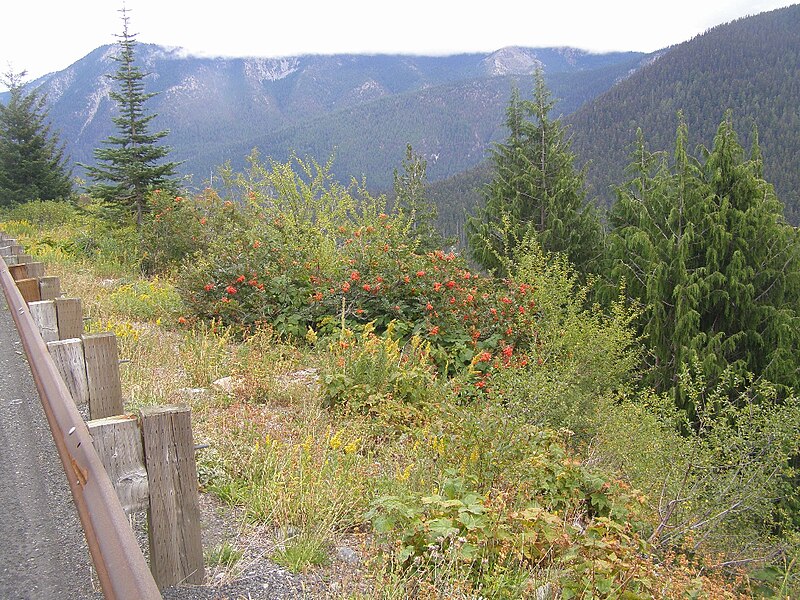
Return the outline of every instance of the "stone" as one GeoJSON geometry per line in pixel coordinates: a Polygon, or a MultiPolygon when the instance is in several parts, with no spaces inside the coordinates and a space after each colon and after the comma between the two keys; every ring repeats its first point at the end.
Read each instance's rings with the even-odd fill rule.
{"type": "Polygon", "coordinates": [[[351,548],[344,546],[340,546],[336,548],[336,555],[339,560],[348,564],[354,565],[360,563],[360,558],[357,552],[351,548]]]}
{"type": "Polygon", "coordinates": [[[233,394],[234,388],[236,382],[232,376],[227,376],[216,380],[212,383],[212,387],[217,390],[229,394],[233,394]]]}

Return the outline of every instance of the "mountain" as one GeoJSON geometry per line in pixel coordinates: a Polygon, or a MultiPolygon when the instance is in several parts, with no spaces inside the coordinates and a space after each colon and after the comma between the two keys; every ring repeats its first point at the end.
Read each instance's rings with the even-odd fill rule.
{"type": "MultiPolygon", "coordinates": [[[[685,116],[693,144],[709,145],[726,109],[732,109],[736,126],[746,146],[755,123],[763,152],[766,178],[774,184],[792,223],[800,220],[800,4],[723,24],[683,43],[652,54],[628,53],[594,54],[572,48],[504,48],[494,52],[437,57],[393,55],[319,55],[277,58],[197,58],[178,50],[139,43],[136,58],[147,73],[147,91],[160,92],[147,105],[157,116],[152,129],[170,129],[168,140],[191,186],[200,186],[225,161],[240,169],[253,147],[263,155],[284,161],[292,152],[324,162],[334,154],[333,173],[343,181],[364,177],[373,191],[391,190],[393,171],[401,165],[407,143],[427,160],[430,194],[439,206],[440,223],[449,235],[459,233],[466,212],[480,201],[480,188],[491,175],[486,161],[491,144],[505,138],[504,113],[511,88],[516,85],[525,97],[531,90],[534,70],[541,67],[557,105],[554,114],[563,116],[570,129],[579,167],[586,163],[589,197],[607,207],[613,200],[612,186],[621,182],[637,126],[642,128],[651,150],[672,150],[679,109],[685,116]]],[[[33,81],[49,96],[51,118],[74,162],[93,163],[92,152],[113,130],[108,74],[115,70],[114,46],[102,46],[63,71],[33,81]]]]}
{"type": "MultiPolygon", "coordinates": [[[[334,173],[343,180],[365,177],[372,189],[390,189],[394,169],[400,166],[407,143],[426,158],[431,181],[454,175],[483,161],[489,144],[500,137],[505,106],[512,85],[516,82],[523,91],[532,87],[532,73],[541,66],[550,85],[560,92],[560,110],[567,114],[638,69],[646,56],[631,52],[595,54],[571,48],[505,48],[492,53],[477,53],[438,57],[394,55],[344,55],[273,58],[202,58],[190,56],[179,50],[138,43],[136,60],[147,74],[145,91],[158,93],[146,106],[156,116],[151,131],[170,130],[166,143],[173,147],[172,159],[182,161],[183,172],[197,187],[227,160],[241,168],[252,148],[258,148],[261,155],[283,160],[292,152],[324,162],[335,152],[334,173]]],[[[100,47],[66,69],[31,83],[49,96],[51,118],[74,162],[93,164],[93,152],[113,131],[109,74],[116,71],[115,46],[100,47]]]]}
{"type": "MultiPolygon", "coordinates": [[[[651,151],[672,151],[678,122],[677,111],[682,111],[689,129],[691,147],[701,144],[710,148],[717,127],[728,109],[733,111],[734,122],[742,143],[747,149],[755,124],[764,160],[764,177],[775,186],[789,222],[800,225],[800,4],[721,24],[688,41],[645,57],[640,68],[564,117],[569,129],[578,167],[585,166],[588,198],[607,208],[614,200],[613,186],[625,182],[624,170],[629,160],[637,128],[641,127],[651,151]]],[[[480,190],[491,178],[490,164],[483,162],[461,173],[431,184],[428,195],[440,208],[440,222],[449,235],[461,236],[465,214],[482,201],[480,190]]],[[[555,97],[564,92],[554,88],[555,97]]]]}
{"type": "Polygon", "coordinates": [[[751,130],[755,124],[764,159],[764,175],[775,187],[786,208],[786,214],[796,224],[800,219],[800,4],[719,25],[696,38],[670,48],[657,60],[579,108],[566,119],[573,132],[573,150],[589,164],[587,179],[602,203],[607,205],[614,199],[610,186],[624,182],[623,169],[628,162],[637,127],[641,127],[650,149],[671,151],[674,145],[678,111],[682,111],[688,126],[691,145],[700,144],[710,147],[717,127],[729,108],[732,112],[736,129],[746,148],[752,140],[751,130]]]}

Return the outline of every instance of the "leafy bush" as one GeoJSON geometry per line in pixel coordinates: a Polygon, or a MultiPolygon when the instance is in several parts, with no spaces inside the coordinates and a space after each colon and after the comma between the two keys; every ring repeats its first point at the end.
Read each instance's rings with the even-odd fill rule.
{"type": "Polygon", "coordinates": [[[578,284],[578,275],[562,256],[545,254],[536,244],[529,244],[525,249],[516,252],[517,262],[513,267],[514,279],[520,287],[528,286],[535,291],[537,318],[532,324],[519,323],[517,327],[527,327],[518,334],[530,340],[526,347],[529,360],[509,364],[505,369],[497,369],[492,378],[492,391],[512,410],[531,422],[556,428],[566,428],[577,434],[576,439],[585,443],[593,432],[595,414],[605,403],[603,397],[627,386],[641,356],[632,322],[637,313],[620,300],[605,309],[597,305],[589,305],[591,286],[578,284]]]}
{"type": "Polygon", "coordinates": [[[568,460],[551,433],[541,436],[542,445],[532,451],[539,469],[553,472],[537,478],[546,485],[527,487],[515,494],[501,488],[484,489],[477,481],[450,473],[441,483],[438,493],[383,496],[373,501],[367,515],[377,532],[386,539],[395,562],[402,569],[414,568],[429,573],[448,565],[458,565],[460,573],[472,582],[479,593],[491,587],[494,597],[518,598],[525,583],[541,583],[548,572],[555,575],[564,597],[614,593],[647,591],[649,585],[645,570],[637,556],[646,546],[626,520],[636,502],[631,496],[625,497],[613,483],[568,460]]]}
{"type": "Polygon", "coordinates": [[[415,337],[405,346],[392,337],[392,325],[384,337],[375,336],[373,324],[368,324],[357,337],[346,329],[342,330],[340,340],[332,345],[321,377],[323,406],[341,408],[348,412],[371,417],[376,422],[394,429],[404,429],[415,424],[420,418],[426,406],[436,398],[437,383],[427,344],[415,337]]]}
{"type": "Polygon", "coordinates": [[[209,239],[207,225],[215,219],[219,204],[213,192],[207,190],[189,200],[156,189],[147,199],[147,210],[140,228],[139,257],[143,271],[150,274],[167,272],[179,266],[184,260],[206,249],[209,239]]]}
{"type": "Polygon", "coordinates": [[[776,565],[797,551],[787,541],[795,529],[796,473],[794,466],[800,432],[800,408],[794,400],[787,403],[777,401],[775,388],[767,383],[743,379],[730,369],[712,389],[697,372],[685,371],[681,382],[697,408],[697,427],[689,427],[684,413],[676,409],[669,395],[644,394],[638,398],[607,405],[607,410],[600,414],[595,447],[598,459],[624,473],[634,486],[654,491],[649,503],[653,524],[650,539],[663,548],[686,552],[691,556],[706,555],[717,557],[709,567],[745,565],[776,565]]]}

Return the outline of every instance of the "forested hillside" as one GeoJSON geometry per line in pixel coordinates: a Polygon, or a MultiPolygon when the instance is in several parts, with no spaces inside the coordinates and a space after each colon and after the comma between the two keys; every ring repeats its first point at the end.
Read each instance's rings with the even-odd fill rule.
{"type": "MultiPolygon", "coordinates": [[[[673,143],[678,121],[678,111],[682,111],[688,127],[691,143],[709,146],[717,126],[727,109],[731,109],[735,126],[743,135],[745,145],[751,142],[749,135],[756,124],[764,161],[765,178],[773,184],[791,222],[800,223],[800,70],[800,4],[747,18],[714,28],[702,35],[658,54],[658,58],[566,116],[579,166],[586,166],[588,195],[604,208],[609,207],[614,198],[612,186],[622,183],[639,126],[651,150],[668,150],[673,143]]],[[[430,196],[440,208],[440,226],[450,235],[460,236],[466,214],[482,201],[481,190],[489,179],[489,166],[485,162],[454,176],[431,184],[430,196]]],[[[548,82],[556,99],[565,92],[548,82]]]]}
{"type": "MultiPolygon", "coordinates": [[[[342,180],[365,177],[373,188],[387,189],[409,143],[428,160],[430,179],[448,177],[482,161],[489,143],[501,136],[500,125],[513,78],[529,76],[540,67],[562,100],[563,111],[569,113],[639,67],[644,55],[633,52],[594,54],[571,48],[505,48],[495,52],[437,57],[388,55],[349,55],[219,59],[186,56],[179,50],[141,44],[136,61],[149,76],[145,80],[147,91],[159,93],[148,104],[156,115],[153,128],[171,131],[168,139],[184,175],[193,176],[191,183],[198,187],[227,160],[240,169],[252,149],[282,161],[293,152],[324,162],[336,151],[335,174],[342,180]]],[[[114,70],[112,45],[97,49],[68,68],[32,83],[48,96],[54,129],[60,131],[68,155],[77,163],[93,164],[92,152],[111,131],[112,108],[107,75],[114,70]]]]}
{"type": "Polygon", "coordinates": [[[658,60],[580,108],[566,120],[572,125],[574,147],[580,159],[589,163],[588,179],[601,202],[607,205],[613,197],[609,186],[623,181],[623,169],[628,162],[638,126],[653,151],[671,147],[678,122],[677,113],[682,111],[687,124],[691,142],[710,146],[716,127],[726,111],[731,108],[736,129],[746,134],[756,125],[764,157],[764,173],[767,180],[774,184],[779,197],[786,206],[787,215],[796,223],[800,217],[800,70],[800,4],[715,27],[704,34],[672,48],[658,60]]]}

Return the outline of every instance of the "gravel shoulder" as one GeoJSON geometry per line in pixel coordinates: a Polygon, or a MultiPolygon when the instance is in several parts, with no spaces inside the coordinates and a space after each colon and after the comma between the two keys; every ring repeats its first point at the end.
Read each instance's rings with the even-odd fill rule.
{"type": "Polygon", "coordinates": [[[361,541],[357,536],[343,537],[338,545],[330,550],[330,561],[328,565],[311,569],[304,573],[294,573],[270,559],[281,542],[281,534],[269,525],[248,523],[238,509],[224,504],[211,494],[200,494],[203,545],[206,552],[227,543],[244,554],[232,570],[219,567],[207,567],[205,586],[178,586],[162,590],[164,600],[256,600],[331,599],[348,597],[348,592],[357,590],[365,594],[362,558],[363,554],[359,549],[361,541]]]}
{"type": "Polygon", "coordinates": [[[4,600],[69,598],[77,599],[102,597],[93,584],[91,561],[84,535],[62,466],[14,323],[4,298],[0,292],[0,429],[0,538],[4,541],[0,550],[0,588],[4,600]]]}

